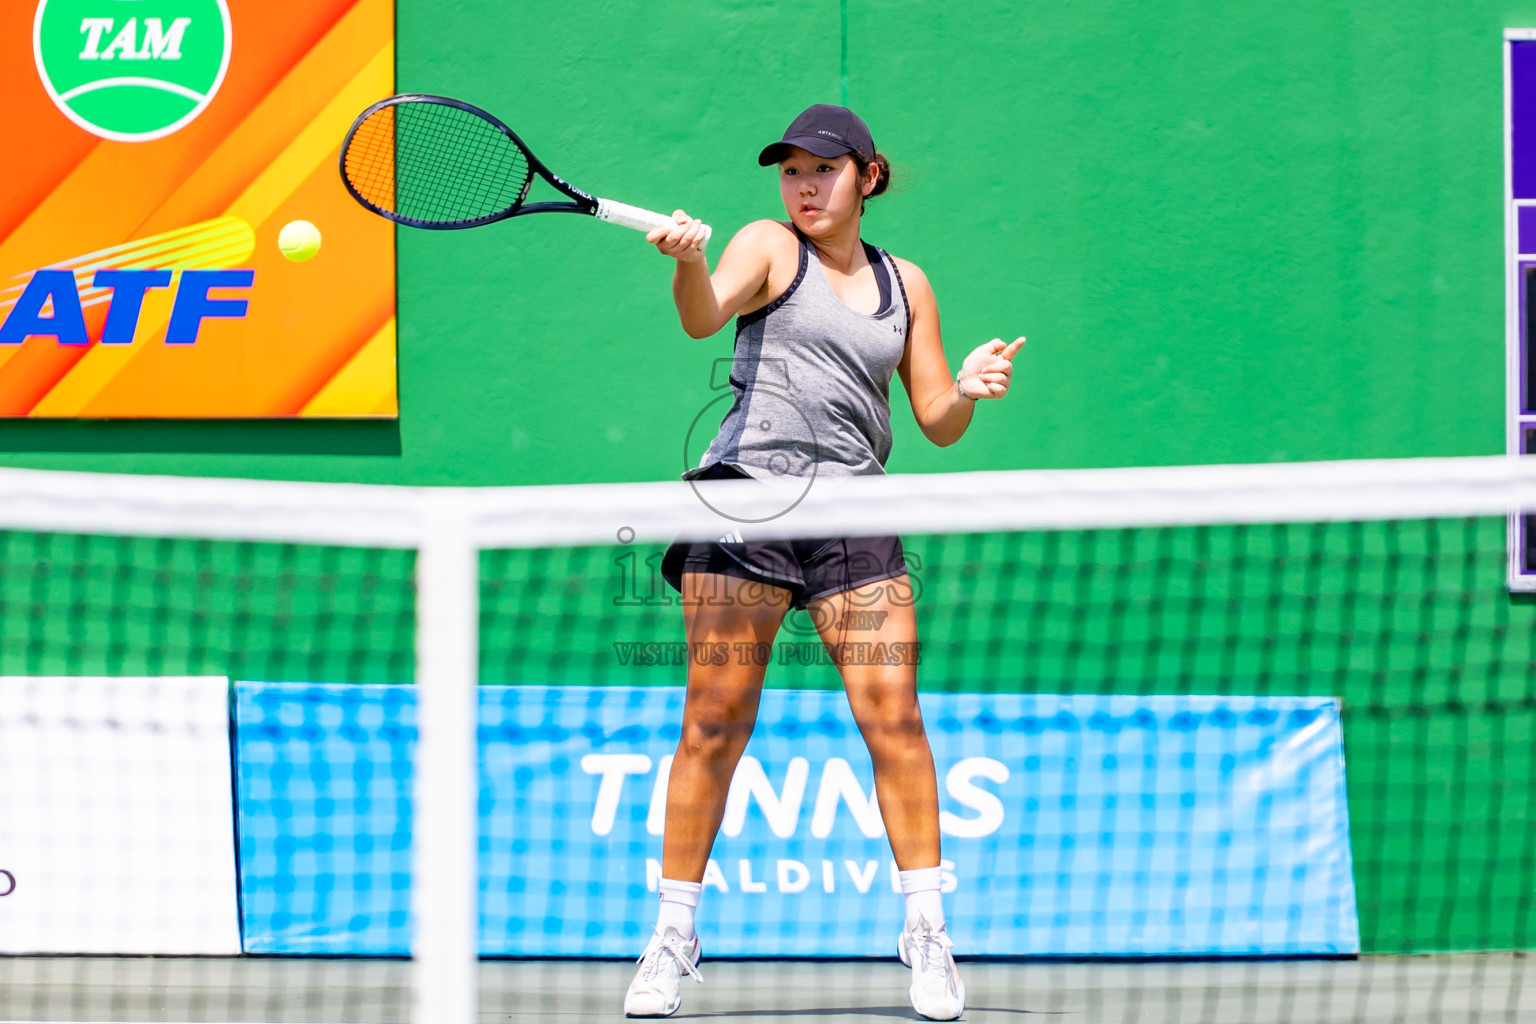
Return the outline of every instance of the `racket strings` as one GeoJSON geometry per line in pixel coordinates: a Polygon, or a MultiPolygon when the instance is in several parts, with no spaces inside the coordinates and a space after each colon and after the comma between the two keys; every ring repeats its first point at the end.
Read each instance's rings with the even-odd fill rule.
{"type": "Polygon", "coordinates": [[[523,150],[495,125],[472,112],[438,102],[409,102],[382,107],[362,122],[352,136],[343,161],[347,179],[365,202],[398,217],[425,224],[458,224],[495,215],[521,204],[531,181],[533,171],[523,150]]]}
{"type": "Polygon", "coordinates": [[[401,208],[402,215],[449,223],[492,215],[520,203],[532,174],[525,155],[498,128],[474,114],[455,107],[438,104],[408,104],[401,113],[396,132],[396,175],[403,166],[411,169],[409,189],[397,185],[397,195],[418,207],[417,212],[401,208]],[[399,151],[401,137],[411,141],[405,160],[399,151]]]}
{"type": "Polygon", "coordinates": [[[449,223],[492,215],[519,203],[531,174],[524,154],[499,129],[468,111],[441,104],[410,104],[397,107],[395,146],[397,210],[404,216],[449,223]]]}

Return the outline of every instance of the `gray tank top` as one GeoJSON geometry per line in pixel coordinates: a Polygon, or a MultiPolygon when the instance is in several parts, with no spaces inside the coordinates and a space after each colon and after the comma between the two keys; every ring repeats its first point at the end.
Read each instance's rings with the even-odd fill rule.
{"type": "Polygon", "coordinates": [[[863,242],[881,290],[880,311],[866,316],[849,308],[834,293],[808,239],[796,232],[800,242],[798,273],[789,288],[768,306],[738,318],[734,354],[728,377],[733,401],[699,466],[684,473],[684,479],[695,479],[716,464],[732,465],[760,480],[817,475],[847,476],[883,473],[892,445],[889,417],[889,382],[904,352],[911,316],[898,269],[889,254],[863,242]]]}

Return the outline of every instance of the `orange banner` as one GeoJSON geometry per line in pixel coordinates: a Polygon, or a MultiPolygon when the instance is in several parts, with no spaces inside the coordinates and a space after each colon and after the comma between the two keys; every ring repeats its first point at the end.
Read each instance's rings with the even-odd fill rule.
{"type": "Polygon", "coordinates": [[[36,4],[0,4],[0,134],[26,144],[8,163],[0,203],[0,417],[396,417],[394,226],[355,205],[336,171],[340,144],[355,114],[393,90],[393,6],[390,0],[43,0],[36,4]],[[314,225],[321,241],[312,259],[292,261],[279,249],[278,233],[297,220],[314,225]]]}

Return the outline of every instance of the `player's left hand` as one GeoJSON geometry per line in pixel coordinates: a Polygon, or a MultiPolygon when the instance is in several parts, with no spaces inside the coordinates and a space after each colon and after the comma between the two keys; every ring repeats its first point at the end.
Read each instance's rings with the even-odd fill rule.
{"type": "Polygon", "coordinates": [[[1000,339],[994,339],[978,347],[966,357],[957,376],[967,395],[978,398],[1000,398],[1007,394],[1012,370],[1012,360],[1025,343],[1025,337],[1020,337],[1008,345],[1000,339]]]}

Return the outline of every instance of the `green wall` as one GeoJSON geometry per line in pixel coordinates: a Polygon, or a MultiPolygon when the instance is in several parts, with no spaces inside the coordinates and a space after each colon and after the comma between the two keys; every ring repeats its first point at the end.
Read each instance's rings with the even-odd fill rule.
{"type": "MultiPolygon", "coordinates": [[[[951,449],[934,449],[918,434],[898,384],[891,472],[1486,454],[1502,450],[1501,28],[1536,23],[1536,6],[1429,0],[1243,5],[1137,0],[1107,5],[982,2],[948,5],[850,0],[847,9],[847,93],[897,167],[902,189],[872,205],[865,236],[926,268],[939,297],[951,365],[991,336],[1029,335],[1010,398],[980,409],[969,435],[951,449]]],[[[676,478],[687,426],[708,402],[711,360],[730,354],[730,332],[695,342],[679,330],[668,292],[669,265],[631,232],[571,218],[539,217],[461,233],[399,232],[400,423],[0,423],[0,462],[28,466],[430,484],[515,484],[676,478]]],[[[398,88],[460,95],[506,117],[556,170],[595,192],[662,209],[682,204],[729,234],[751,219],[782,215],[772,176],[753,156],[806,103],[839,100],[843,84],[840,4],[832,0],[626,2],[571,0],[554,13],[488,0],[443,4],[398,0],[398,88]]]]}

